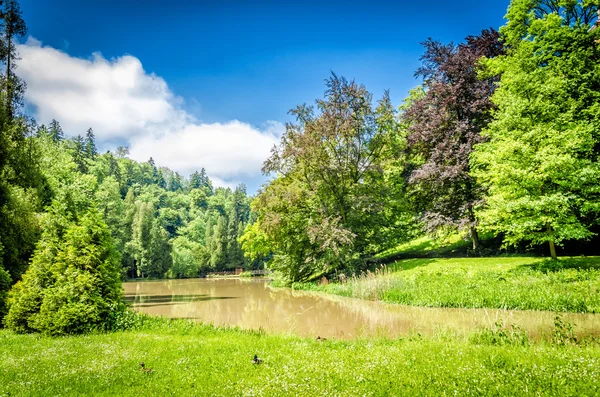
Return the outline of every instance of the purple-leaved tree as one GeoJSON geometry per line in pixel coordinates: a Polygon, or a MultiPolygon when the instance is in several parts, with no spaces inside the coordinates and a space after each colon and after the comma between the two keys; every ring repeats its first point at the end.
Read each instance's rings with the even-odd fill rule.
{"type": "Polygon", "coordinates": [[[443,228],[450,228],[469,231],[475,251],[480,247],[474,208],[481,199],[483,193],[470,174],[469,158],[474,146],[482,141],[481,132],[491,120],[493,105],[490,99],[495,87],[495,78],[479,79],[478,74],[478,62],[483,57],[491,58],[502,54],[503,47],[495,30],[485,30],[478,36],[469,36],[463,44],[445,44],[429,39],[423,43],[426,53],[421,57],[422,65],[414,75],[423,78],[424,94],[412,100],[402,116],[408,128],[408,150],[413,163],[409,179],[409,195],[417,210],[421,213],[427,232],[435,232],[443,228]]]}

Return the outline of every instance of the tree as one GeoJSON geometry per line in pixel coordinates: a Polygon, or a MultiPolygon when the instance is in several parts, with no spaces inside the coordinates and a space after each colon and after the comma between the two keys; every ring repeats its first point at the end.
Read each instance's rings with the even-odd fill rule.
{"type": "Polygon", "coordinates": [[[73,143],[72,154],[73,160],[77,166],[79,171],[84,174],[88,172],[88,168],[86,151],[84,138],[80,135],[76,135],[78,136],[73,139],[73,143]]]}
{"type": "Polygon", "coordinates": [[[96,195],[97,206],[105,221],[111,233],[115,247],[118,252],[123,252],[126,240],[126,208],[121,196],[118,183],[114,177],[108,176],[99,186],[96,195]]]}
{"type": "Polygon", "coordinates": [[[60,142],[60,141],[64,140],[64,134],[62,128],[59,123],[59,122],[53,119],[50,123],[49,126],[49,131],[51,139],[56,143],[60,142]]]}
{"type": "Polygon", "coordinates": [[[385,209],[399,199],[385,182],[384,165],[393,153],[389,150],[392,136],[398,132],[395,112],[386,93],[374,110],[372,103],[372,97],[365,87],[354,82],[333,75],[326,83],[325,98],[315,101],[319,111],[316,115],[312,107],[302,105],[291,111],[298,122],[288,124],[279,146],[273,149],[271,157],[264,163],[263,172],[277,175],[260,193],[254,203],[260,228],[273,244],[274,255],[270,266],[281,271],[292,281],[308,280],[325,274],[358,266],[375,253],[397,243],[402,231],[396,227],[397,214],[392,214],[385,209]]]}
{"type": "Polygon", "coordinates": [[[166,230],[161,227],[159,220],[155,220],[152,225],[148,247],[148,262],[146,269],[148,276],[154,278],[164,278],[167,272],[173,266],[172,254],[172,246],[169,240],[169,236],[166,230]]]}
{"type": "Polygon", "coordinates": [[[232,268],[242,267],[244,264],[244,259],[243,252],[238,241],[239,236],[238,233],[240,226],[242,225],[238,218],[237,208],[234,206],[232,210],[229,215],[228,223],[227,228],[227,261],[228,265],[232,268]]]}
{"type": "Polygon", "coordinates": [[[408,149],[414,163],[409,178],[409,194],[417,210],[422,213],[427,231],[432,233],[447,227],[470,231],[474,251],[478,249],[479,243],[474,207],[480,202],[483,192],[470,173],[469,158],[474,146],[482,141],[481,132],[491,120],[493,105],[490,99],[494,89],[495,75],[485,79],[479,79],[477,66],[480,58],[484,56],[491,58],[499,56],[503,51],[497,31],[484,30],[478,37],[468,36],[464,45],[445,44],[429,39],[423,43],[426,50],[422,58],[423,64],[415,73],[424,79],[424,93],[415,92],[402,116],[408,127],[408,149]]]}
{"type": "Polygon", "coordinates": [[[556,246],[569,239],[586,239],[592,236],[590,228],[597,220],[600,209],[599,178],[600,133],[597,127],[600,121],[600,72],[597,67],[600,60],[599,30],[590,31],[591,16],[598,10],[598,4],[584,1],[567,2],[514,0],[509,8],[507,24],[501,30],[504,40],[510,45],[508,55],[485,61],[489,75],[501,74],[500,84],[492,99],[498,108],[494,120],[485,131],[488,141],[478,146],[472,160],[476,178],[489,189],[484,206],[479,215],[484,228],[504,235],[506,244],[515,244],[524,240],[537,244],[548,243],[551,256],[556,259],[556,246]]]}
{"type": "Polygon", "coordinates": [[[227,263],[227,243],[226,220],[223,216],[219,216],[210,240],[210,253],[211,251],[210,263],[211,267],[220,270],[224,268],[227,263]]]}
{"type": "Polygon", "coordinates": [[[137,268],[138,273],[137,276],[142,276],[147,275],[148,266],[150,265],[150,259],[148,255],[148,245],[150,241],[150,235],[153,223],[155,209],[152,203],[140,201],[135,201],[135,213],[132,222],[132,238],[128,243],[128,248],[134,261],[133,266],[137,268]]]}
{"type": "Polygon", "coordinates": [[[92,128],[89,128],[86,133],[85,144],[85,152],[86,154],[89,159],[94,160],[97,154],[97,151],[95,143],[95,136],[93,131],[92,128]]]}
{"type": "Polygon", "coordinates": [[[86,332],[96,329],[112,329],[111,321],[116,311],[123,310],[119,263],[119,256],[112,244],[110,233],[100,214],[96,211],[91,210],[81,216],[78,222],[68,225],[62,238],[55,228],[46,229],[32,260],[32,264],[21,281],[14,286],[10,292],[8,301],[9,309],[5,322],[8,328],[20,333],[36,331],[52,335],[72,334],[86,332]]]}
{"type": "Polygon", "coordinates": [[[4,89],[6,97],[5,110],[9,121],[13,119],[16,109],[22,105],[22,97],[25,87],[24,82],[16,76],[15,72],[17,55],[16,48],[16,39],[25,36],[27,29],[25,22],[22,18],[19,3],[15,0],[4,0],[1,12],[0,28],[2,32],[2,39],[0,42],[0,60],[5,64],[4,83],[4,89]]]}

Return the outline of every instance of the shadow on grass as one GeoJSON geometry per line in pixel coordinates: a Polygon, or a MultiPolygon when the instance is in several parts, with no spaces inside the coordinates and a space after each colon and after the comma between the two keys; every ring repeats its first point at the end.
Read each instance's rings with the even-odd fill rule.
{"type": "Polygon", "coordinates": [[[568,269],[587,270],[600,270],[600,257],[572,257],[570,258],[559,258],[558,260],[546,259],[540,262],[529,264],[525,264],[518,267],[514,270],[525,269],[529,269],[543,273],[550,273],[568,269]]]}

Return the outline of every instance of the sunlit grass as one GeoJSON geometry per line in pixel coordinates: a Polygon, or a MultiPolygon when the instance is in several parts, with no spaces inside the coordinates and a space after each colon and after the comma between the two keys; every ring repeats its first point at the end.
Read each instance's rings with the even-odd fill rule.
{"type": "Polygon", "coordinates": [[[312,339],[212,327],[189,322],[152,319],[136,331],[57,338],[41,337],[37,335],[16,335],[7,331],[0,331],[0,396],[16,395],[177,396],[279,396],[296,395],[305,396],[406,395],[432,396],[447,395],[557,395],[590,396],[599,394],[600,348],[596,342],[581,346],[523,342],[519,335],[492,330],[465,339],[445,334],[426,338],[416,335],[410,338],[393,340],[382,339],[345,341],[329,340],[322,342],[312,339]],[[140,361],[153,370],[149,373],[140,372],[140,361]],[[264,361],[256,366],[251,361],[255,353],[264,361]]]}
{"type": "Polygon", "coordinates": [[[325,285],[319,285],[315,283],[293,284],[294,288],[321,291],[346,296],[418,306],[510,309],[600,313],[600,257],[574,258],[562,258],[559,262],[530,257],[492,258],[414,259],[402,260],[361,275],[325,285]]]}

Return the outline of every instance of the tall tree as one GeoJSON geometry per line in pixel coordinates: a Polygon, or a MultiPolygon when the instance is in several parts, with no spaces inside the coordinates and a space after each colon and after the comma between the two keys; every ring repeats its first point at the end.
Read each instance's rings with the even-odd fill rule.
{"type": "Polygon", "coordinates": [[[74,161],[78,168],[79,172],[84,173],[88,173],[88,166],[86,157],[87,157],[86,153],[85,140],[81,135],[77,135],[73,140],[72,156],[74,161]]]}
{"type": "Polygon", "coordinates": [[[477,179],[488,188],[486,203],[479,216],[487,229],[504,234],[506,244],[515,244],[523,240],[538,244],[547,243],[552,257],[557,258],[556,246],[569,239],[586,239],[592,236],[590,228],[597,220],[600,213],[600,192],[597,187],[600,176],[600,71],[597,66],[600,62],[599,29],[589,30],[598,6],[597,2],[585,1],[513,0],[507,14],[508,22],[500,31],[509,48],[508,55],[485,62],[490,75],[501,74],[500,86],[492,98],[498,108],[495,118],[486,131],[489,141],[478,146],[473,158],[477,179]]]}
{"type": "Polygon", "coordinates": [[[442,228],[452,228],[469,231],[474,249],[478,249],[479,241],[474,207],[481,201],[482,192],[470,172],[469,158],[474,146],[482,141],[481,132],[491,120],[493,105],[490,99],[494,89],[495,76],[483,80],[478,77],[478,62],[482,56],[493,58],[501,55],[503,50],[499,40],[499,34],[493,30],[484,30],[478,37],[468,36],[464,45],[445,44],[429,39],[423,43],[426,50],[421,59],[423,63],[415,75],[424,78],[424,93],[412,101],[402,115],[408,127],[408,149],[414,161],[413,169],[409,178],[409,194],[417,209],[421,212],[428,232],[435,232],[442,228]]]}
{"type": "Polygon", "coordinates": [[[53,119],[50,123],[48,128],[49,130],[50,136],[54,142],[59,142],[63,140],[64,138],[64,134],[62,128],[59,123],[59,122],[53,119]]]}
{"type": "Polygon", "coordinates": [[[259,214],[260,229],[270,238],[275,253],[271,266],[283,271],[291,281],[305,280],[352,266],[360,266],[364,260],[378,251],[396,243],[402,229],[395,227],[397,215],[386,211],[387,206],[398,199],[385,182],[384,165],[390,154],[389,149],[392,135],[398,132],[395,114],[387,92],[374,110],[371,95],[364,86],[337,76],[327,79],[325,97],[316,101],[318,113],[305,104],[291,111],[298,123],[289,123],[279,145],[265,163],[263,171],[278,176],[260,192],[254,206],[259,214]]]}
{"type": "Polygon", "coordinates": [[[218,270],[224,269],[227,262],[227,235],[226,224],[227,220],[222,216],[219,216],[211,237],[210,242],[211,246],[210,247],[211,254],[210,261],[211,267],[212,267],[218,270]]]}
{"type": "Polygon", "coordinates": [[[5,110],[7,115],[7,119],[11,120],[14,116],[16,109],[22,105],[22,97],[25,87],[24,82],[15,75],[16,63],[18,56],[16,50],[17,39],[25,36],[27,29],[26,25],[22,17],[20,7],[18,1],[14,0],[4,0],[2,6],[0,23],[1,22],[0,28],[2,32],[2,39],[0,42],[0,60],[5,64],[4,83],[4,90],[6,95],[5,110]]]}
{"type": "Polygon", "coordinates": [[[85,151],[87,155],[88,158],[94,160],[97,154],[97,151],[95,143],[95,136],[92,128],[89,128],[86,133],[85,144],[85,151]]]}
{"type": "Polygon", "coordinates": [[[152,225],[148,247],[148,262],[146,269],[148,276],[154,278],[164,278],[168,270],[172,267],[173,263],[171,252],[172,252],[172,248],[167,231],[162,228],[159,221],[155,220],[152,225]]]}

